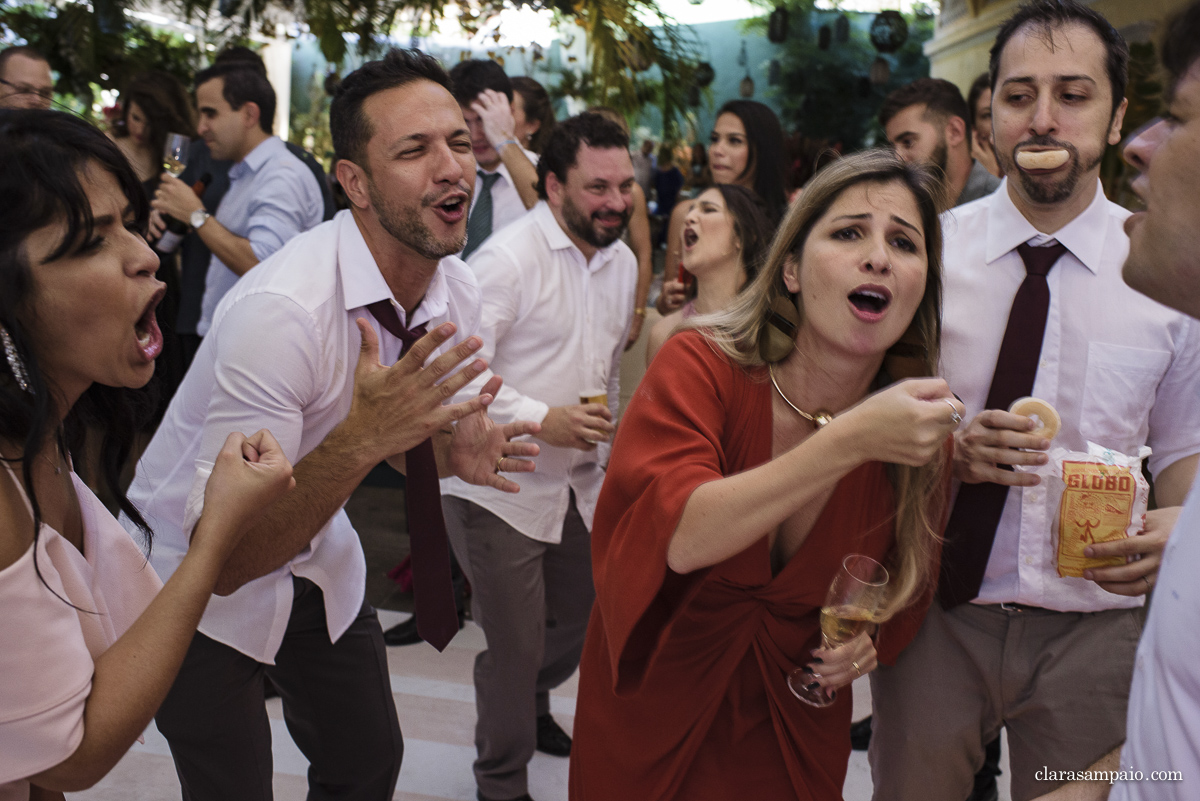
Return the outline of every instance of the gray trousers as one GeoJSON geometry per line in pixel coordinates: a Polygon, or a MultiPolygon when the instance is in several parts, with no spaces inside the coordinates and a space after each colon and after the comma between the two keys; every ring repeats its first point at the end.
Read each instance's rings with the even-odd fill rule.
{"type": "Polygon", "coordinates": [[[974,774],[984,762],[984,747],[1007,729],[1012,800],[1027,801],[1054,790],[1061,783],[1037,780],[1039,769],[1082,771],[1124,741],[1129,690],[1142,619],[1142,609],[1113,610],[1094,613],[1065,613],[1046,610],[1007,611],[998,606],[965,604],[946,612],[935,601],[915,639],[892,667],[881,666],[870,675],[875,720],[869,751],[876,801],[961,801],[971,795],[974,774]]]}
{"type": "Polygon", "coordinates": [[[578,667],[588,620],[595,594],[591,568],[590,535],[578,512],[572,494],[559,545],[530,539],[484,508],[460,498],[444,495],[442,500],[449,540],[472,587],[472,616],[485,632],[488,648],[477,656],[474,672],[478,720],[476,728],[477,759],[473,767],[480,792],[491,799],[512,799],[527,793],[527,765],[536,749],[536,716],[549,714],[549,691],[566,681],[578,667]]]}
{"type": "Polygon", "coordinates": [[[365,603],[358,617],[336,644],[329,642],[322,590],[310,580],[293,578],[295,596],[288,626],[274,666],[265,665],[197,631],[176,681],[155,718],[157,726],[169,743],[185,801],[271,801],[273,772],[270,725],[264,703],[264,675],[269,677],[279,692],[289,733],[310,764],[308,801],[384,801],[392,798],[402,760],[403,743],[392,693],[382,632],[375,610],[365,603]]]}

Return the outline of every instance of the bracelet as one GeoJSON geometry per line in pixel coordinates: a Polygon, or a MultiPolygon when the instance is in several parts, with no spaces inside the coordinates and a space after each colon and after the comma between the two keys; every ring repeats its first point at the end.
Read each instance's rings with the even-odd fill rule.
{"type": "Polygon", "coordinates": [[[643,307],[639,307],[634,309],[634,314],[641,317],[646,317],[646,309],[643,307]]]}
{"type": "Polygon", "coordinates": [[[494,148],[498,153],[504,149],[507,145],[512,144],[520,146],[518,141],[513,138],[508,138],[499,143],[494,146],[494,148]]]}

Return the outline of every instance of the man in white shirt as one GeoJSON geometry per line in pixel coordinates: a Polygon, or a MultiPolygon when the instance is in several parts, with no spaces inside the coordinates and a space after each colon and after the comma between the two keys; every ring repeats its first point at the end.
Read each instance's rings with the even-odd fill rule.
{"type": "MultiPolygon", "coordinates": [[[[490,238],[471,260],[483,296],[481,356],[507,378],[489,411],[497,421],[539,420],[543,446],[536,471],[523,480],[520,498],[484,493],[454,477],[443,481],[443,501],[450,540],[472,586],[472,612],[487,637],[488,649],[477,656],[475,674],[477,711],[475,774],[479,800],[527,799],[527,765],[536,748],[561,756],[569,754],[570,739],[550,717],[549,691],[570,677],[578,665],[594,594],[590,554],[590,531],[619,402],[619,364],[628,331],[637,276],[636,256],[619,238],[629,220],[634,179],[625,131],[602,115],[585,113],[557,125],[547,143],[538,166],[540,202],[528,215],[490,238]]],[[[473,393],[485,374],[467,389],[473,393]]]]}
{"type": "MultiPolygon", "coordinates": [[[[1123,801],[1189,801],[1200,797],[1200,638],[1196,634],[1196,622],[1200,615],[1200,584],[1195,573],[1200,561],[1200,495],[1193,487],[1165,551],[1145,629],[1136,658],[1130,699],[1126,742],[1120,758],[1120,778],[1109,797],[1123,801]]],[[[1168,108],[1165,118],[1141,133],[1125,150],[1125,159],[1143,173],[1132,186],[1146,204],[1146,212],[1135,214],[1126,224],[1132,242],[1123,273],[1130,286],[1194,318],[1200,318],[1200,2],[1194,2],[1165,24],[1161,53],[1168,78],[1165,96],[1168,108]]],[[[1107,784],[1100,784],[1088,798],[1104,799],[1108,791],[1107,784]]]]}
{"type": "MultiPolygon", "coordinates": [[[[268,508],[230,559],[191,648],[156,722],[172,749],[185,798],[219,801],[271,798],[271,728],[262,703],[264,674],[279,691],[290,733],[309,761],[310,798],[391,798],[403,748],[378,619],[365,598],[365,559],[343,507],[350,494],[381,460],[437,485],[415,456],[429,438],[443,474],[513,492],[519,488],[499,472],[530,470],[534,444],[507,442],[510,437],[539,431],[537,424],[492,425],[483,410],[500,384],[495,378],[465,402],[443,407],[444,399],[483,371],[487,363],[469,358],[482,344],[476,335],[481,304],[477,286],[467,266],[452,256],[462,245],[475,165],[466,126],[437,60],[415,51],[394,51],[346,76],[330,109],[337,175],[352,206],[329,222],[294,239],[237,284],[216,309],[213,326],[139,465],[130,494],[157,533],[151,563],[163,578],[172,574],[189,546],[188,533],[203,504],[202,485],[221,440],[229,430],[270,429],[296,467],[296,487],[287,499],[268,508]],[[402,357],[405,339],[429,329],[402,357]]],[[[442,584],[427,584],[454,622],[448,575],[448,546],[442,537],[442,584]]]]}
{"type": "Polygon", "coordinates": [[[948,524],[937,599],[916,638],[895,664],[871,675],[876,724],[870,751],[877,800],[960,801],[968,796],[987,741],[1007,729],[1013,800],[1024,801],[1054,790],[1063,780],[1041,770],[1079,771],[1116,762],[1115,748],[1124,740],[1126,706],[1145,593],[1153,586],[1162,549],[1195,473],[1200,446],[1200,333],[1195,322],[1132,291],[1120,279],[1128,242],[1121,226],[1130,214],[1105,199],[1098,180],[1100,156],[1120,139],[1128,56],[1123,39],[1102,16],[1073,0],[1034,0],[1002,26],[992,51],[994,142],[1008,178],[993,195],[946,213],[942,374],[967,407],[969,421],[957,435],[954,469],[959,484],[948,524]],[[1088,441],[1131,455],[1148,443],[1158,509],[1147,515],[1141,536],[1089,546],[1089,556],[1141,556],[1139,562],[1085,571],[1084,578],[1059,578],[1051,533],[1057,524],[1058,507],[1037,475],[1002,467],[1044,465],[1051,442],[1031,433],[1033,420],[1006,412],[1010,401],[996,402],[1012,375],[1024,370],[1030,384],[1019,392],[1049,401],[1063,419],[1053,446],[1084,452],[1088,441]],[[1034,169],[1024,152],[1049,151],[1058,164],[1034,169]],[[1045,303],[1035,324],[1031,320],[1029,300],[1040,294],[1045,303]],[[1009,345],[1033,338],[1016,354],[1009,345]]]}
{"type": "Polygon", "coordinates": [[[461,255],[465,260],[485,242],[488,237],[523,216],[538,201],[535,188],[537,155],[524,149],[515,137],[515,124],[511,109],[513,94],[511,82],[500,65],[490,60],[468,60],[456,64],[450,71],[454,92],[471,132],[473,152],[477,162],[476,190],[471,207],[467,243],[461,255]]]}
{"type": "Polygon", "coordinates": [[[155,210],[190,224],[212,253],[196,334],[206,336],[218,303],[239,278],[298,234],[315,227],[323,220],[324,206],[320,185],[307,165],[288,150],[285,142],[271,134],[277,99],[264,71],[244,62],[220,62],[196,75],[196,96],[200,120],[197,128],[215,159],[235,162],[229,171],[230,187],[212,216],[189,185],[165,172],[153,203],[155,210]]]}

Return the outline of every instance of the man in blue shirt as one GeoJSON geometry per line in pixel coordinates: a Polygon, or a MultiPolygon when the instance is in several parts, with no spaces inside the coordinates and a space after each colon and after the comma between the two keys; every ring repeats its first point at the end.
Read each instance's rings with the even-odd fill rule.
{"type": "Polygon", "coordinates": [[[288,151],[284,142],[270,133],[276,104],[274,91],[263,72],[250,65],[234,62],[215,65],[197,74],[196,93],[200,119],[198,129],[214,159],[234,162],[229,172],[230,188],[213,216],[205,210],[202,200],[182,181],[165,174],[153,204],[157,211],[190,223],[211,253],[197,335],[206,335],[218,302],[240,277],[296,235],[319,224],[325,214],[321,189],[310,168],[288,151]]]}

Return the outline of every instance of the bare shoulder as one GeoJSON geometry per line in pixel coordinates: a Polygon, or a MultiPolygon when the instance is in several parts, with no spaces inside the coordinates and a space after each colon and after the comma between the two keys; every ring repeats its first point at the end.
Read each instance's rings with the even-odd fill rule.
{"type": "Polygon", "coordinates": [[[681,310],[676,310],[655,322],[650,331],[647,346],[647,364],[651,363],[665,342],[683,321],[681,310]]]}

